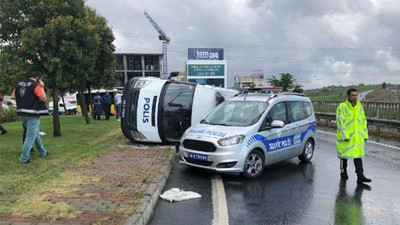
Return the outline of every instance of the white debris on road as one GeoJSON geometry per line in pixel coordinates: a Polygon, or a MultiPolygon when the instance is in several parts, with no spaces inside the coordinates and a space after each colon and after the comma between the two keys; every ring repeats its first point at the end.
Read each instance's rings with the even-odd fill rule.
{"type": "Polygon", "coordinates": [[[173,202],[174,201],[180,201],[198,198],[201,198],[201,195],[195,192],[191,191],[187,191],[181,190],[178,188],[171,188],[171,189],[166,191],[162,194],[159,196],[163,199],[167,201],[173,202]]]}

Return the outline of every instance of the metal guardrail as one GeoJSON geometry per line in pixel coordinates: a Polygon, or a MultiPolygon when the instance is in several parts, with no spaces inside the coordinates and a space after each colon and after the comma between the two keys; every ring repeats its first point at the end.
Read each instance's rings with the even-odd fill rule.
{"type": "MultiPolygon", "coordinates": [[[[373,102],[362,102],[366,116],[369,118],[374,118],[392,120],[400,120],[400,103],[373,102]]],[[[314,109],[315,112],[326,113],[336,113],[337,108],[341,102],[337,101],[312,101],[314,109]]]]}
{"type": "MultiPolygon", "coordinates": [[[[400,120],[391,120],[383,119],[371,118],[367,118],[368,125],[376,126],[378,129],[377,128],[378,135],[380,132],[380,128],[383,127],[398,129],[399,129],[400,132],[400,120]]],[[[335,121],[336,119],[336,115],[332,113],[324,113],[316,112],[315,114],[318,119],[322,119],[331,121],[335,121]]]]}

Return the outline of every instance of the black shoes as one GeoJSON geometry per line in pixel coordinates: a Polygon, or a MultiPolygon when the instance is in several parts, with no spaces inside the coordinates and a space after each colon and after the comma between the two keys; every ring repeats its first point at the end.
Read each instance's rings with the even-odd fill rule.
{"type": "Polygon", "coordinates": [[[9,131],[6,130],[1,133],[2,135],[7,133],[9,131]]]}
{"type": "Polygon", "coordinates": [[[40,155],[40,157],[45,158],[43,157],[48,157],[50,154],[49,150],[48,152],[47,150],[45,155],[40,155]]]}
{"type": "Polygon", "coordinates": [[[29,159],[26,161],[21,163],[28,164],[34,162],[30,159],[29,159]]]}
{"type": "Polygon", "coordinates": [[[360,175],[356,175],[358,176],[357,181],[357,183],[365,183],[363,182],[368,183],[372,181],[372,180],[368,178],[367,178],[362,174],[360,175]]]}
{"type": "MultiPolygon", "coordinates": [[[[357,175],[357,183],[368,183],[372,181],[371,179],[367,178],[362,174],[361,175],[357,175]]],[[[348,180],[349,177],[347,173],[340,173],[340,176],[342,180],[348,180]]]]}

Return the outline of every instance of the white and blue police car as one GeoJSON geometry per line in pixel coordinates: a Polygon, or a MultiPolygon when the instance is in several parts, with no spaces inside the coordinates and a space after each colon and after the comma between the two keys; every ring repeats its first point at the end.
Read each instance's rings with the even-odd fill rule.
{"type": "Polygon", "coordinates": [[[310,161],[313,155],[315,143],[316,119],[310,99],[302,94],[290,93],[280,93],[271,95],[261,94],[252,94],[244,93],[236,96],[226,101],[215,108],[201,121],[185,131],[181,139],[179,149],[180,162],[188,166],[214,170],[219,172],[236,174],[241,173],[248,178],[255,178],[261,175],[265,166],[297,156],[302,161],[310,161]]]}

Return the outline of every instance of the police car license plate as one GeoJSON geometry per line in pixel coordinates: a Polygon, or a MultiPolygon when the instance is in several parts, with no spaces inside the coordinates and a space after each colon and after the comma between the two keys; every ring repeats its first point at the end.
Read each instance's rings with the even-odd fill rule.
{"type": "Polygon", "coordinates": [[[207,155],[192,153],[188,153],[188,158],[190,158],[203,161],[207,161],[208,159],[207,155]]]}

